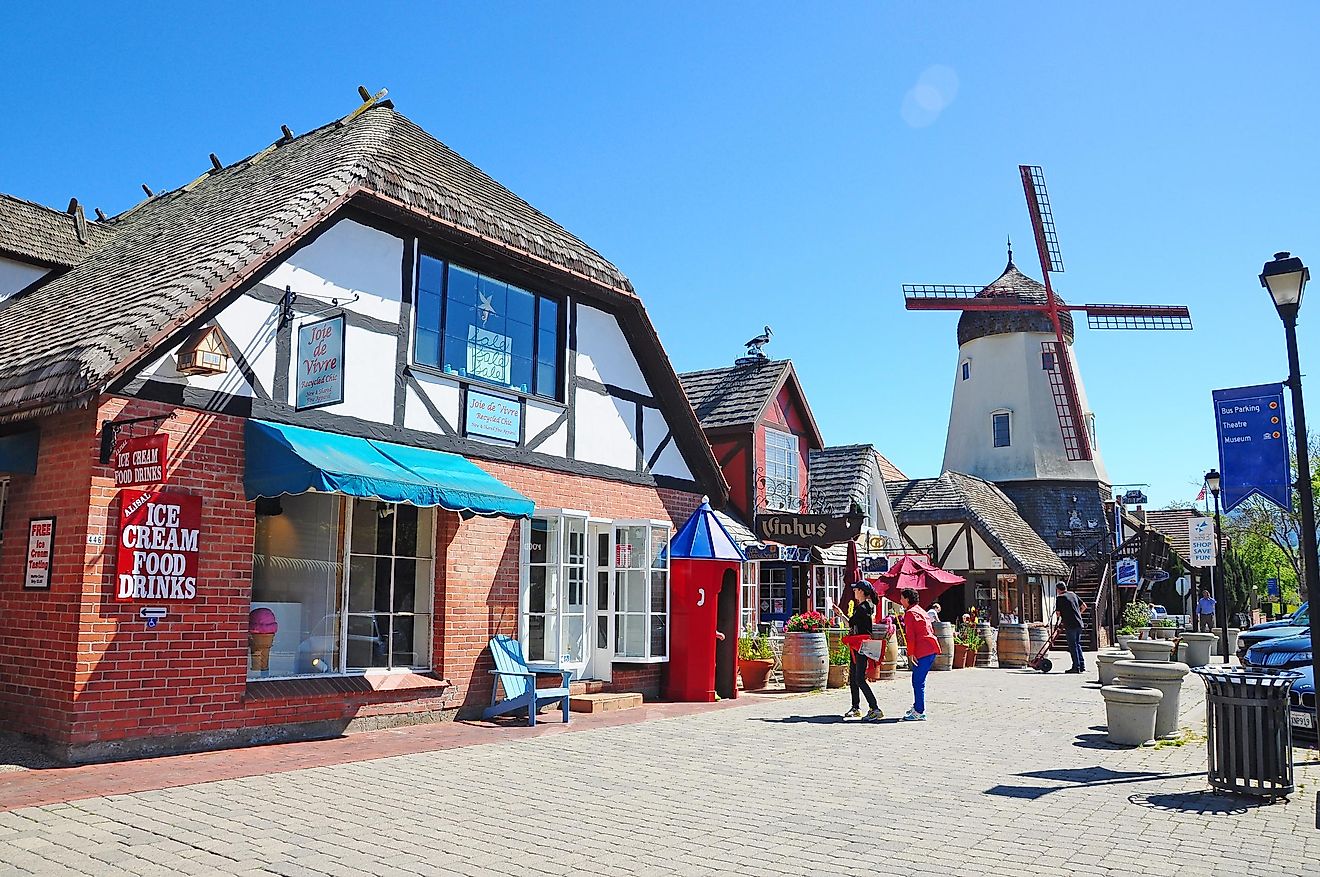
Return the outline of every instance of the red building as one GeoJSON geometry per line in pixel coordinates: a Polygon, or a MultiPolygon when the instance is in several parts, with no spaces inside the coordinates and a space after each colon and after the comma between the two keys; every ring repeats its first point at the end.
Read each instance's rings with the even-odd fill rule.
{"type": "Polygon", "coordinates": [[[517,634],[533,667],[564,667],[622,690],[657,695],[670,653],[667,554],[660,550],[705,494],[724,502],[724,480],[645,311],[629,280],[599,254],[383,103],[297,137],[288,134],[252,155],[100,222],[0,195],[0,729],[39,736],[72,761],[285,739],[477,712],[492,696],[486,642],[496,633],[517,634]]]}

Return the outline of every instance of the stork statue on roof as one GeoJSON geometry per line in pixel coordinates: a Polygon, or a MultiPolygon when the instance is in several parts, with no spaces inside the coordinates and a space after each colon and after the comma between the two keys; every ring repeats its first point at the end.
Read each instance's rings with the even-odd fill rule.
{"type": "Polygon", "coordinates": [[[1014,263],[1010,243],[1008,264],[998,278],[987,286],[903,285],[908,310],[960,310],[958,329],[959,353],[943,468],[995,481],[1018,505],[1026,518],[1047,542],[1058,547],[1058,532],[1070,532],[1071,519],[1104,521],[1102,504],[1110,487],[1096,439],[1094,414],[1089,407],[1073,349],[1074,312],[1084,312],[1091,329],[1191,329],[1190,312],[1183,306],[1093,304],[1069,305],[1054,290],[1051,276],[1065,270],[1041,168],[1023,165],[1020,170],[1044,283],[1023,274],[1014,263]]]}

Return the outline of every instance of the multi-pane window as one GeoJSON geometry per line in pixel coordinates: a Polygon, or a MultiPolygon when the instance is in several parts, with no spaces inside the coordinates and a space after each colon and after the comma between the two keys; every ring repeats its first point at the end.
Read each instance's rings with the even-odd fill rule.
{"type": "Polygon", "coordinates": [[[765,495],[765,506],[771,510],[797,510],[799,506],[799,462],[798,437],[792,434],[766,428],[765,433],[766,456],[765,495]]]}
{"type": "Polygon", "coordinates": [[[616,524],[615,660],[638,661],[661,660],[668,656],[668,611],[669,589],[668,527],[639,522],[616,524]]]}
{"type": "Polygon", "coordinates": [[[740,615],[740,631],[755,631],[759,619],[758,612],[758,577],[755,563],[748,563],[743,566],[743,573],[740,615]]]}
{"type": "Polygon", "coordinates": [[[768,566],[764,564],[760,566],[759,577],[760,586],[759,591],[760,608],[762,617],[767,615],[782,616],[788,613],[791,607],[788,597],[788,568],[783,565],[768,566]]]}
{"type": "Polygon", "coordinates": [[[558,301],[425,254],[419,260],[414,338],[414,363],[434,367],[454,376],[485,382],[531,394],[557,398],[560,394],[560,329],[558,301]]]}
{"type": "Polygon", "coordinates": [[[522,605],[522,634],[526,660],[558,667],[584,662],[586,647],[587,588],[586,517],[556,515],[534,517],[525,525],[526,575],[522,605]]]}
{"type": "Polygon", "coordinates": [[[1042,366],[1044,370],[1052,371],[1055,367],[1055,355],[1053,351],[1042,351],[1042,366]]]}
{"type": "Polygon", "coordinates": [[[349,563],[345,665],[350,670],[381,668],[424,668],[430,664],[431,619],[433,587],[433,509],[356,498],[353,502],[349,563]]]}
{"type": "Polygon", "coordinates": [[[1011,416],[1009,412],[994,412],[992,418],[993,446],[997,448],[1011,446],[1011,416]]]}

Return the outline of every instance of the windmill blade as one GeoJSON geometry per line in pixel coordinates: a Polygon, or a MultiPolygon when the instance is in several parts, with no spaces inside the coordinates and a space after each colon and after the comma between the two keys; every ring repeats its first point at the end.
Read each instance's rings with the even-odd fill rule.
{"type": "Polygon", "coordinates": [[[1093,459],[1089,425],[1082,410],[1074,373],[1066,345],[1057,341],[1043,341],[1042,351],[1047,355],[1050,366],[1047,370],[1047,376],[1060,427],[1066,456],[1069,461],[1085,461],[1093,459]]]}
{"type": "Polygon", "coordinates": [[[1043,270],[1048,272],[1059,273],[1064,272],[1063,261],[1042,168],[1038,166],[1020,165],[1020,172],[1043,270]]]}
{"type": "Polygon", "coordinates": [[[906,298],[940,298],[963,299],[974,297],[986,287],[982,286],[956,285],[903,284],[902,288],[906,298]]]}
{"type": "Polygon", "coordinates": [[[1085,304],[1077,308],[1086,312],[1088,325],[1091,329],[1178,330],[1189,330],[1193,328],[1189,310],[1186,306],[1152,305],[1085,304]]]}
{"type": "Polygon", "coordinates": [[[992,297],[977,297],[986,287],[957,285],[931,285],[903,284],[906,309],[911,310],[1003,311],[1040,312],[1047,310],[1047,305],[1042,301],[1028,299],[1018,295],[996,295],[992,297]]]}

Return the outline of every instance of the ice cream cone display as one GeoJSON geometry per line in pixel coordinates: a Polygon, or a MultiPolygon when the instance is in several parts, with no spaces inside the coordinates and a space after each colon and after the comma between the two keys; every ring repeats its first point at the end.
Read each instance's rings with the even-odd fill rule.
{"type": "Polygon", "coordinates": [[[258,608],[251,611],[249,618],[249,641],[251,670],[268,671],[270,653],[278,627],[274,613],[269,608],[258,608]]]}

